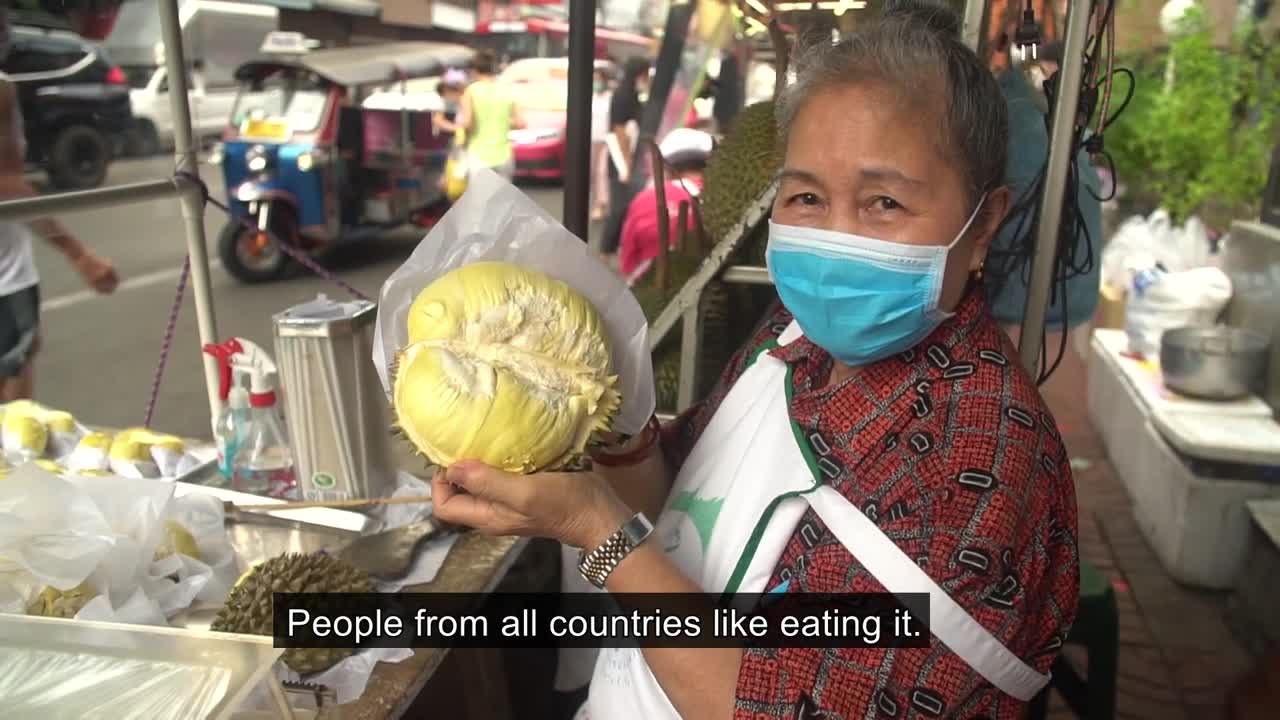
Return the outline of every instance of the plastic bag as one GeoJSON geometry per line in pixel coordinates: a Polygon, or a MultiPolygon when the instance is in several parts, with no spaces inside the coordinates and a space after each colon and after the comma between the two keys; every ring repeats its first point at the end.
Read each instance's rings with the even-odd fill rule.
{"type": "Polygon", "coordinates": [[[375,329],[373,360],[385,391],[390,397],[389,362],[407,342],[407,315],[412,302],[424,287],[450,270],[479,261],[505,261],[544,273],[575,288],[587,298],[601,315],[613,348],[612,370],[619,378],[617,387],[624,401],[612,429],[629,435],[641,432],[655,410],[656,399],[645,315],[623,280],[608,268],[583,241],[571,234],[519,189],[488,169],[474,171],[468,190],[425,237],[405,263],[390,276],[382,287],[375,329]]]}
{"type": "Polygon", "coordinates": [[[216,499],[196,492],[174,500],[175,484],[118,477],[58,477],[30,463],[20,467],[0,485],[0,605],[4,611],[19,612],[47,585],[63,591],[87,581],[96,595],[76,616],[94,619],[159,624],[197,602],[222,603],[238,574],[238,559],[223,528],[222,503],[216,499]],[[168,521],[175,521],[194,537],[201,559],[178,555],[156,558],[168,521]]]}
{"type": "Polygon", "coordinates": [[[444,192],[450,202],[456,202],[466,190],[468,185],[469,169],[468,155],[463,147],[458,147],[451,152],[446,162],[444,173],[444,192]]]}
{"type": "Polygon", "coordinates": [[[0,485],[0,571],[26,570],[41,586],[48,585],[60,590],[68,590],[85,581],[115,548],[117,538],[109,522],[92,498],[78,491],[73,484],[30,464],[17,467],[0,485]]]}
{"type": "Polygon", "coordinates": [[[1183,327],[1211,327],[1232,297],[1232,284],[1227,275],[1216,267],[1203,267],[1181,272],[1166,273],[1155,270],[1148,270],[1136,276],[1126,304],[1126,332],[1131,352],[1150,358],[1158,358],[1162,334],[1167,330],[1183,327]]]}
{"type": "Polygon", "coordinates": [[[1211,244],[1206,225],[1197,217],[1191,217],[1181,226],[1174,226],[1167,211],[1158,209],[1146,217],[1134,215],[1123,222],[1102,251],[1101,284],[1118,294],[1130,288],[1135,274],[1160,266],[1166,272],[1174,273],[1214,265],[1211,244]]]}

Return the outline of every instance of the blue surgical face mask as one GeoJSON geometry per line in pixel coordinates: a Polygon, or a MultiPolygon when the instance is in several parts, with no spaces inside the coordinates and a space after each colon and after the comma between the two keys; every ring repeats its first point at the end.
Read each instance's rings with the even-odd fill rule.
{"type": "Polygon", "coordinates": [[[985,194],[958,235],[946,246],[922,246],[883,241],[839,232],[770,223],[767,257],[768,270],[781,299],[807,338],[850,367],[864,365],[910,349],[952,315],[939,309],[940,296],[949,252],[968,230],[985,198],[985,194]]]}

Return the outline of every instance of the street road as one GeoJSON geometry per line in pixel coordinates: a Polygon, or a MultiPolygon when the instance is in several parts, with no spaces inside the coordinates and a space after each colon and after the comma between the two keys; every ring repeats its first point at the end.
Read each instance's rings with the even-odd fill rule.
{"type": "MultiPolygon", "coordinates": [[[[55,249],[38,241],[35,250],[41,279],[43,348],[37,362],[35,400],[72,413],[84,423],[112,427],[133,427],[143,422],[165,330],[186,251],[180,207],[174,199],[66,215],[59,218],[79,238],[116,265],[122,283],[114,295],[99,296],[86,289],[78,276],[55,249]]],[[[345,299],[346,292],[303,269],[277,284],[245,286],[232,279],[217,261],[216,240],[225,218],[211,206],[206,214],[215,310],[220,339],[241,336],[273,352],[272,314],[322,293],[345,299]]],[[[208,438],[211,434],[193,299],[189,283],[159,393],[153,429],[192,437],[208,438]]],[[[409,229],[387,235],[378,241],[353,245],[330,261],[330,268],[361,292],[376,299],[383,281],[412,251],[426,231],[409,229]]],[[[122,184],[168,176],[173,161],[163,158],[117,162],[112,168],[107,184],[122,184]]],[[[562,214],[562,194],[559,188],[536,187],[525,190],[558,219],[562,214]]],[[[224,196],[217,167],[204,167],[201,174],[219,200],[224,196]]]]}

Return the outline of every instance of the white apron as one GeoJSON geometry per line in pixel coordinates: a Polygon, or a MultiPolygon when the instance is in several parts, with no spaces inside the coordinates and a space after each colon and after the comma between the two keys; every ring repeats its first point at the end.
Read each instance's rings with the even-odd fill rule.
{"type": "MultiPolygon", "coordinates": [[[[661,543],[666,555],[707,592],[762,592],[804,513],[811,506],[844,547],[891,593],[928,593],[931,633],[997,688],[1027,702],[1050,680],[1020,660],[946,594],[930,577],[871,521],[834,489],[815,480],[822,476],[821,459],[816,459],[789,417],[790,373],[785,363],[763,350],[730,390],[681,469],[664,510],[648,542],[661,543]]],[[[597,662],[588,700],[577,717],[598,720],[621,718],[674,719],[680,717],[650,671],[639,648],[603,648],[597,662]]],[[[794,321],[778,339],[779,346],[794,341],[802,334],[794,321]]]]}

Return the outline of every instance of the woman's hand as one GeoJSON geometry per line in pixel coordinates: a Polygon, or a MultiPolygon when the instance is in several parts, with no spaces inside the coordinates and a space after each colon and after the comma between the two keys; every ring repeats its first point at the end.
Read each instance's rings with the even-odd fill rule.
{"type": "Polygon", "coordinates": [[[528,475],[514,475],[471,461],[464,461],[437,472],[432,481],[434,514],[442,520],[471,527],[489,535],[513,535],[551,538],[577,548],[594,548],[603,542],[634,514],[614,493],[608,483],[596,472],[543,473],[528,475]]]}

